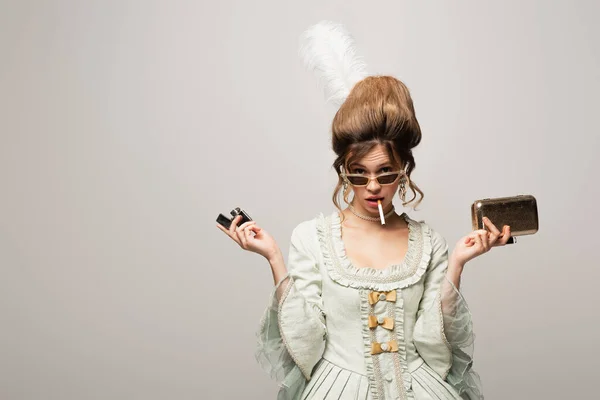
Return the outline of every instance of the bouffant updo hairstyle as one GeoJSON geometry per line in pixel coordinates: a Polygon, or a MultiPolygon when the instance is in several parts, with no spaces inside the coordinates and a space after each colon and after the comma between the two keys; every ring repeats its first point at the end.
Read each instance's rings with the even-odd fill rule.
{"type": "MultiPolygon", "coordinates": [[[[413,209],[422,201],[424,194],[409,177],[416,166],[411,150],[421,142],[421,131],[415,113],[409,90],[400,80],[390,76],[369,76],[359,82],[353,87],[348,96],[337,112],[332,123],[332,147],[337,157],[333,164],[338,176],[338,182],[333,193],[333,201],[337,209],[342,211],[338,200],[339,193],[343,186],[342,171],[350,173],[348,166],[364,157],[376,146],[380,144],[384,146],[395,168],[400,169],[406,168],[407,184],[413,195],[411,199],[402,203],[405,206],[414,202],[413,209]]],[[[344,201],[349,201],[344,194],[344,201]]]]}

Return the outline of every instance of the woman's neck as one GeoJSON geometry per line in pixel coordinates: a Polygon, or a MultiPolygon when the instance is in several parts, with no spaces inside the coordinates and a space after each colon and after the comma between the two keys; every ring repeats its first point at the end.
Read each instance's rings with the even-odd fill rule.
{"type": "MultiPolygon", "coordinates": [[[[344,218],[344,225],[353,228],[357,228],[362,229],[366,231],[374,231],[389,230],[397,227],[401,219],[397,212],[385,218],[385,224],[383,224],[379,221],[371,221],[365,220],[360,218],[354,214],[347,208],[342,211],[344,218]],[[349,225],[347,224],[349,221],[349,225]]],[[[362,214],[361,211],[356,211],[362,214]]]]}

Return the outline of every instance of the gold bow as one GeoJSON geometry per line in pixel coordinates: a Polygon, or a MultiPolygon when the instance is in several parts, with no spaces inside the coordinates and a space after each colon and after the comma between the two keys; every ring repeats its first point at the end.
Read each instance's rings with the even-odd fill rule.
{"type": "Polygon", "coordinates": [[[395,302],[396,300],[396,290],[392,290],[392,291],[385,292],[381,292],[373,291],[369,293],[369,304],[372,305],[376,304],[380,299],[380,295],[384,295],[385,296],[385,300],[389,302],[395,302]]]}
{"type": "Polygon", "coordinates": [[[396,340],[392,340],[392,341],[380,343],[378,342],[373,342],[372,345],[371,354],[374,355],[379,354],[383,352],[398,352],[398,345],[396,340]],[[382,349],[382,345],[385,345],[386,350],[382,349]]]}
{"type": "Polygon", "coordinates": [[[375,328],[379,325],[386,329],[391,330],[394,328],[394,321],[392,318],[386,317],[384,318],[382,323],[379,323],[378,318],[374,316],[369,316],[369,318],[368,322],[369,328],[375,328]]]}

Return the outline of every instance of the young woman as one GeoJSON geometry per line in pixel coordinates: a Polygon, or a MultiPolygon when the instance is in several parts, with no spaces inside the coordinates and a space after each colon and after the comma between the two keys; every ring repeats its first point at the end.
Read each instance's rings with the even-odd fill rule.
{"type": "Polygon", "coordinates": [[[464,299],[458,290],[462,273],[467,262],[497,246],[505,245],[510,237],[510,227],[504,225],[502,233],[489,220],[485,221],[487,229],[473,231],[458,242],[450,254],[445,239],[426,223],[413,220],[406,213],[396,214],[392,200],[398,191],[403,206],[421,201],[423,194],[410,178],[416,164],[411,151],[421,141],[421,133],[408,89],[397,79],[387,76],[370,76],[358,82],[338,111],[332,123],[332,145],[337,157],[333,165],[339,178],[333,197],[337,211],[302,222],[293,230],[287,265],[275,240],[253,220],[238,227],[236,218],[229,230],[219,227],[244,249],[263,255],[270,264],[275,284],[272,300],[260,325],[257,359],[281,385],[279,399],[483,399],[478,375],[471,369],[473,336],[471,317],[464,299]],[[380,222],[377,200],[383,206],[385,225],[380,222]],[[347,205],[343,210],[337,200],[340,190],[347,205]],[[411,201],[404,198],[409,188],[412,193],[411,201]]]}

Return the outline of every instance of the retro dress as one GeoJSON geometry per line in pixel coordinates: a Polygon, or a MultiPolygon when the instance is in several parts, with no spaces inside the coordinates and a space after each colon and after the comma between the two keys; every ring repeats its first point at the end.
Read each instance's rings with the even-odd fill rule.
{"type": "Polygon", "coordinates": [[[445,276],[448,264],[448,247],[444,238],[425,223],[412,220],[405,212],[401,215],[409,225],[408,248],[403,262],[381,269],[355,267],[346,255],[342,240],[340,215],[337,211],[300,223],[292,232],[287,266],[288,274],[274,289],[271,302],[262,319],[258,335],[257,360],[272,377],[280,382],[279,399],[367,399],[372,400],[395,399],[483,399],[479,376],[471,369],[473,338],[471,316],[464,299],[458,290],[445,276]]]}

